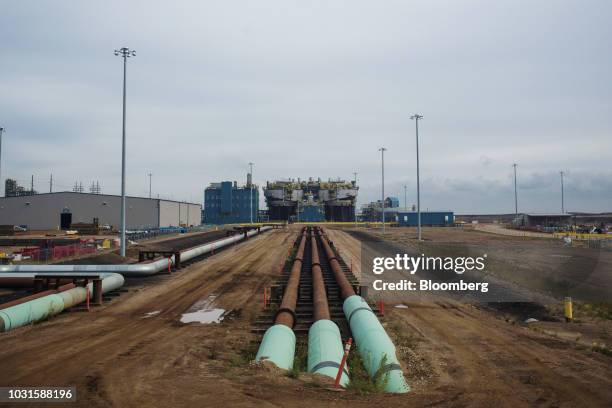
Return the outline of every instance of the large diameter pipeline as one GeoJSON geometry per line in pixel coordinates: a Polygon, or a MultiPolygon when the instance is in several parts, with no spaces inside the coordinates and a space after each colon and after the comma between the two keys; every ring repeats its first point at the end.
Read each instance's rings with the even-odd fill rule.
{"type": "MultiPolygon", "coordinates": [[[[43,273],[70,273],[74,274],[93,273],[118,273],[128,277],[133,276],[146,276],[153,275],[168,269],[168,258],[162,258],[152,262],[133,264],[107,265],[0,265],[0,273],[4,272],[11,273],[21,272],[42,274],[43,273]]],[[[213,251],[240,241],[244,239],[244,234],[238,234],[233,236],[193,248],[181,252],[181,261],[187,261],[196,257],[213,251]]],[[[246,235],[249,237],[258,233],[258,230],[249,230],[246,235]]],[[[262,232],[272,228],[269,226],[265,226],[258,229],[262,232]]],[[[175,263],[174,256],[169,258],[172,266],[175,263]]]]}
{"type": "MultiPolygon", "coordinates": [[[[52,294],[19,304],[0,310],[0,331],[7,331],[49,318],[60,313],[64,310],[85,301],[87,294],[87,289],[84,287],[76,287],[57,293],[52,294]]],[[[102,279],[102,293],[106,293],[113,290],[119,289],[124,283],[124,279],[122,275],[113,273],[105,274],[92,274],[92,276],[100,276],[102,279]]],[[[88,283],[90,294],[93,290],[93,283],[88,283]]],[[[5,277],[13,274],[0,273],[0,277],[5,277]]],[[[25,278],[28,274],[18,274],[25,278]]]]}
{"type": "Polygon", "coordinates": [[[325,235],[321,234],[321,239],[327,256],[337,282],[341,289],[341,295],[344,300],[343,311],[348,322],[362,360],[368,374],[373,379],[381,369],[385,374],[385,391],[391,393],[405,393],[411,390],[405,380],[402,369],[396,355],[396,348],[378,319],[366,301],[355,293],[347,278],[342,271],[339,263],[325,235]]]}
{"type": "MultiPolygon", "coordinates": [[[[168,259],[164,258],[150,263],[127,265],[4,265],[0,266],[0,278],[20,278],[24,280],[33,279],[34,275],[48,273],[69,277],[73,274],[98,276],[102,277],[102,294],[120,288],[124,283],[124,276],[145,276],[155,274],[168,268],[168,259]]],[[[87,292],[86,287],[76,287],[65,291],[48,295],[0,310],[0,331],[7,331],[48,318],[86,300],[87,292]]],[[[227,238],[181,252],[181,260],[185,261],[239,241],[244,239],[242,234],[227,238]]],[[[258,233],[256,229],[247,232],[246,236],[252,236],[258,233]]],[[[93,283],[88,283],[89,291],[93,293],[93,283]]],[[[261,227],[260,231],[271,229],[271,227],[261,227]]],[[[174,256],[169,261],[174,264],[174,256]]]]}
{"type": "Polygon", "coordinates": [[[318,253],[317,242],[314,234],[311,238],[311,272],[312,274],[314,321],[325,320],[330,320],[330,316],[325,285],[323,277],[318,253]]]}
{"type": "Polygon", "coordinates": [[[280,307],[275,318],[275,324],[266,331],[264,335],[256,356],[256,361],[270,361],[280,368],[287,370],[292,369],[294,360],[296,339],[293,329],[295,322],[295,311],[297,300],[306,239],[306,231],[303,227],[300,243],[294,259],[287,284],[284,291],[280,307]]]}
{"type": "Polygon", "coordinates": [[[4,303],[0,304],[0,310],[5,309],[9,307],[23,303],[42,297],[52,294],[62,292],[71,289],[75,287],[74,283],[68,283],[61,286],[57,289],[51,289],[39,292],[4,303]]]}
{"type": "MultiPolygon", "coordinates": [[[[338,327],[330,318],[329,308],[327,298],[324,281],[321,268],[316,239],[314,235],[311,238],[311,246],[313,293],[314,322],[309,329],[308,344],[308,372],[324,375],[335,379],[337,375],[344,352],[340,332],[338,327]]],[[[340,381],[341,386],[346,386],[349,381],[348,370],[345,365],[340,381]]]]}
{"type": "Polygon", "coordinates": [[[334,252],[331,247],[322,229],[319,229],[322,244],[327,257],[329,263],[332,269],[335,279],[340,288],[341,295],[342,299],[346,299],[351,296],[355,295],[355,291],[344,273],[336,257],[334,252]]]}

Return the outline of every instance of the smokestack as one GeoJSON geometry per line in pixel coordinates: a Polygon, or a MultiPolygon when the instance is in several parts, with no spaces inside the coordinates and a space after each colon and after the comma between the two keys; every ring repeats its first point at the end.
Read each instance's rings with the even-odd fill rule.
{"type": "Polygon", "coordinates": [[[252,175],[251,173],[247,173],[247,188],[251,188],[252,182],[252,175]]]}

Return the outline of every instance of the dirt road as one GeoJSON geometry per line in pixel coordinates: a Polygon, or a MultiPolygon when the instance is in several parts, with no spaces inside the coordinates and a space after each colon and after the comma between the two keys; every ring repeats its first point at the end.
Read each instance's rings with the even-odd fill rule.
{"type": "MultiPolygon", "coordinates": [[[[279,275],[279,267],[295,237],[295,231],[276,230],[250,240],[186,268],[177,274],[130,293],[91,313],[65,313],[46,322],[0,335],[0,385],[32,386],[37,385],[76,386],[78,402],[72,406],[113,406],[282,407],[463,406],[609,406],[612,400],[611,359],[601,354],[579,349],[571,343],[499,319],[487,312],[466,306],[450,304],[408,305],[407,310],[389,307],[384,323],[397,346],[413,392],[407,395],[359,395],[356,391],[330,392],[307,375],[294,379],[270,369],[251,365],[247,362],[253,355],[251,323],[260,311],[262,289],[279,275]],[[214,294],[217,307],[234,310],[221,324],[181,324],[179,318],[192,304],[214,294]]],[[[337,232],[336,245],[346,254],[357,252],[358,242],[342,232],[337,232]]]]}
{"type": "MultiPolygon", "coordinates": [[[[390,311],[385,323],[403,357],[414,392],[411,397],[418,401],[417,406],[451,405],[456,406],[609,406],[612,401],[612,358],[590,350],[574,341],[561,340],[557,337],[543,334],[529,326],[506,321],[499,315],[470,305],[449,301],[406,304],[407,308],[387,307],[390,311]]],[[[354,271],[359,273],[361,249],[359,241],[344,231],[328,229],[328,233],[347,261],[354,265],[354,271]]]]}
{"type": "Polygon", "coordinates": [[[218,308],[236,309],[237,325],[244,325],[257,311],[249,309],[259,306],[259,296],[266,281],[278,273],[278,265],[295,236],[283,231],[274,231],[225,251],[203,262],[190,266],[165,282],[125,296],[104,308],[93,313],[78,313],[64,314],[50,321],[2,335],[0,382],[3,386],[16,385],[76,385],[78,392],[78,404],[82,406],[157,406],[162,401],[167,401],[169,406],[200,401],[196,406],[204,406],[202,402],[212,402],[210,392],[231,402],[233,398],[223,391],[233,388],[215,372],[215,360],[209,357],[214,353],[222,353],[234,338],[244,336],[244,330],[238,332],[236,337],[228,333],[233,323],[204,325],[196,324],[184,325],[178,321],[182,313],[198,300],[215,293],[218,308]],[[145,319],[145,313],[159,311],[157,315],[145,319]]]}

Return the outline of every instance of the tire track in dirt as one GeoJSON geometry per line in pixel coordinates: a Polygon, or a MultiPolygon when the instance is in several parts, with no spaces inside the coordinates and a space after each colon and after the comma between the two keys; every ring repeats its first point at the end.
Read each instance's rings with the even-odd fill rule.
{"type": "MultiPolygon", "coordinates": [[[[28,347],[13,347],[12,353],[0,352],[0,358],[7,370],[3,369],[0,378],[1,384],[49,384],[49,373],[59,370],[59,375],[53,377],[53,383],[81,382],[86,390],[93,389],[83,382],[95,380],[97,398],[105,399],[99,392],[101,382],[106,376],[102,372],[111,371],[117,360],[129,358],[152,345],[182,337],[181,325],[172,324],[181,313],[199,299],[223,287],[223,292],[231,292],[231,281],[236,278],[240,280],[262,270],[254,267],[257,263],[268,264],[276,252],[283,253],[282,245],[287,242],[282,233],[272,233],[244,244],[248,254],[244,257],[225,251],[215,259],[211,258],[200,264],[194,264],[177,276],[176,281],[170,280],[162,283],[163,291],[156,286],[139,292],[130,297],[129,307],[120,300],[100,311],[94,319],[84,314],[77,324],[62,325],[60,320],[45,324],[45,340],[42,344],[31,338],[28,347]],[[164,318],[152,319],[142,319],[138,312],[150,311],[151,307],[164,308],[164,318]],[[154,288],[168,295],[161,299],[146,292],[154,288]],[[228,266],[211,275],[204,274],[226,262],[228,266]],[[78,361],[77,355],[88,356],[78,361]],[[270,249],[271,244],[279,249],[270,249]],[[142,296],[144,300],[134,299],[142,296]],[[87,363],[91,358],[92,364],[87,363]]],[[[17,341],[22,336],[30,337],[38,335],[33,330],[9,340],[17,341]]]]}

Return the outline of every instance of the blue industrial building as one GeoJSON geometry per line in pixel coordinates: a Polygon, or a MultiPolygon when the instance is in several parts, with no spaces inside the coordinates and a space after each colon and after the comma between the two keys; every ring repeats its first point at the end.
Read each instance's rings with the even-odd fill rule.
{"type": "MultiPolygon", "coordinates": [[[[454,222],[454,213],[450,211],[428,212],[421,212],[421,226],[451,226],[454,222]]],[[[418,222],[418,213],[414,211],[398,211],[396,215],[396,220],[399,226],[417,226],[418,222]]]]}
{"type": "Polygon", "coordinates": [[[236,182],[225,181],[220,183],[213,183],[204,191],[204,224],[212,224],[250,223],[251,219],[251,210],[252,212],[252,221],[257,223],[257,216],[259,212],[259,187],[251,183],[250,173],[247,178],[247,184],[240,188],[236,182]]]}

